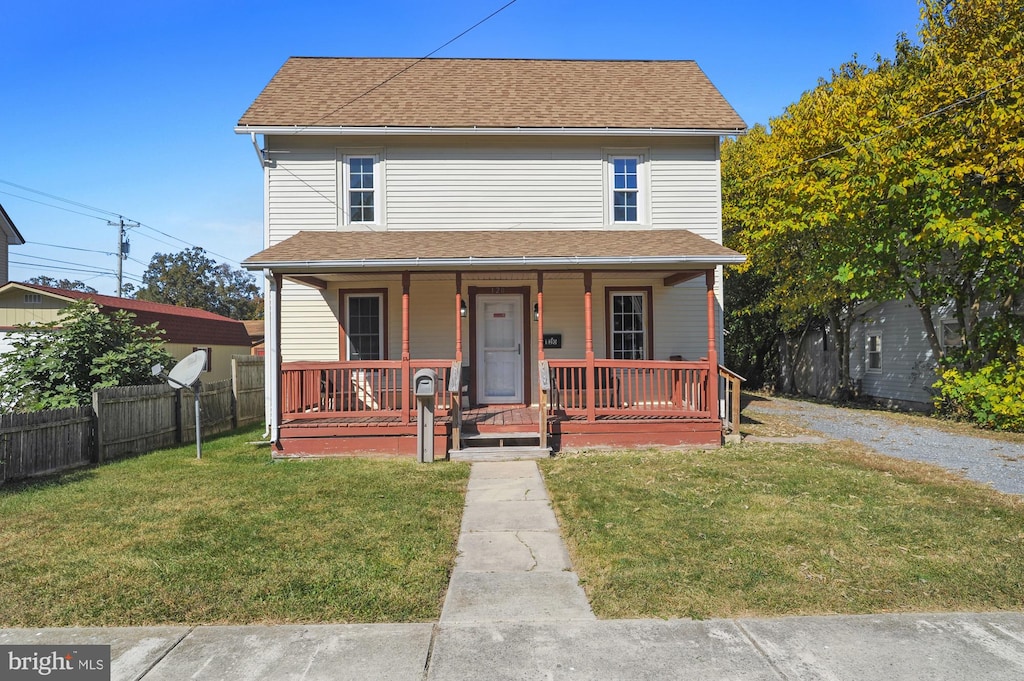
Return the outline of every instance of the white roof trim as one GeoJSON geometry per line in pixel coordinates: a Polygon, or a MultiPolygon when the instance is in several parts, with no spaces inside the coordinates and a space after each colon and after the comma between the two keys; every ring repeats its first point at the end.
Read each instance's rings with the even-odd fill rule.
{"type": "Polygon", "coordinates": [[[728,136],[746,133],[747,127],[728,129],[622,128],[554,128],[532,127],[451,127],[345,126],[256,126],[238,125],[234,130],[238,134],[333,136],[360,135],[406,136],[417,135],[487,135],[508,136],[521,135],[544,136],[616,136],[626,137],[649,136],[728,136]]]}
{"type": "Polygon", "coordinates": [[[524,256],[492,258],[416,258],[336,260],[318,261],[314,260],[296,261],[245,261],[242,266],[250,270],[270,269],[276,272],[325,272],[344,269],[351,270],[393,268],[435,268],[540,267],[584,267],[607,266],[651,266],[703,265],[712,266],[743,263],[747,260],[745,255],[715,257],[703,256],[659,256],[591,257],[568,256],[534,257],[524,256]]]}

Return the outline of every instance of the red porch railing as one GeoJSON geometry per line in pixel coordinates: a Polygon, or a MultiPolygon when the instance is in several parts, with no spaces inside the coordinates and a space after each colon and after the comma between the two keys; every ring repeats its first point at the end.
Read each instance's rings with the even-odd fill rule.
{"type": "Polygon", "coordinates": [[[415,402],[411,395],[412,376],[420,369],[431,368],[438,373],[435,414],[446,414],[452,402],[452,395],[448,389],[448,374],[452,364],[451,360],[368,360],[336,362],[292,362],[282,364],[281,381],[281,408],[283,417],[291,419],[358,416],[399,417],[409,421],[414,419],[415,402]]]}
{"type": "Polygon", "coordinates": [[[674,416],[679,417],[712,418],[707,399],[708,362],[602,360],[594,360],[594,377],[589,376],[586,359],[558,360],[547,360],[551,375],[550,410],[568,415],[585,415],[588,411],[587,397],[589,384],[593,385],[594,415],[674,416]]]}

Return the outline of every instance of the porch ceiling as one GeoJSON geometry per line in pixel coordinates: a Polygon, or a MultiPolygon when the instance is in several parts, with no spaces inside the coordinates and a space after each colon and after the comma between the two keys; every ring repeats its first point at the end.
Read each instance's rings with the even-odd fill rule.
{"type": "Polygon", "coordinates": [[[582,269],[603,268],[647,270],[653,267],[697,269],[744,262],[746,256],[684,229],[630,230],[591,230],[413,231],[359,231],[301,232],[246,259],[242,265],[249,270],[269,269],[278,273],[311,274],[381,270],[582,269]]]}

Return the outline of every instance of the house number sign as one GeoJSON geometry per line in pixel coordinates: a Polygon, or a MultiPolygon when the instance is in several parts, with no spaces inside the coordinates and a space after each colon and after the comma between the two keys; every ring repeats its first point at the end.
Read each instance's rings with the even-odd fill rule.
{"type": "Polygon", "coordinates": [[[562,348],[562,334],[543,334],[543,345],[545,348],[558,349],[562,348]]]}

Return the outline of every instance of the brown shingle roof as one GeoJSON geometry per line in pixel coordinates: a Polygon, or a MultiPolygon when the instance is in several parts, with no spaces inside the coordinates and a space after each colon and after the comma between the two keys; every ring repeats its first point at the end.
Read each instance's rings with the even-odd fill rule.
{"type": "Polygon", "coordinates": [[[656,261],[662,264],[706,264],[741,262],[743,255],[686,230],[678,229],[653,230],[558,230],[328,232],[303,231],[246,259],[242,265],[252,269],[268,267],[282,271],[312,271],[334,269],[360,269],[364,267],[414,266],[433,267],[444,265],[467,267],[509,266],[521,263],[528,266],[547,265],[569,267],[574,265],[625,264],[628,258],[639,264],[656,261]]]}
{"type": "Polygon", "coordinates": [[[742,130],[746,125],[694,61],[603,61],[482,59],[304,58],[290,57],[241,118],[239,126],[311,126],[482,128],[600,128],[707,130],[742,130]]]}

